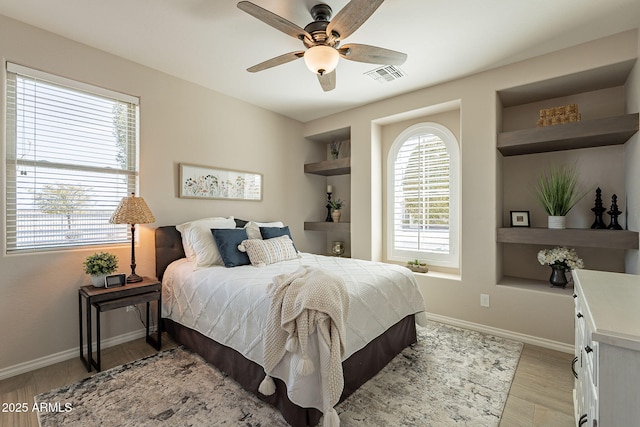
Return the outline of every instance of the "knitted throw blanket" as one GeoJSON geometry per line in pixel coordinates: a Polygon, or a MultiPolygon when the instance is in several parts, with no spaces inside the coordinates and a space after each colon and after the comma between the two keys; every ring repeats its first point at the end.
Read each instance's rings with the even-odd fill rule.
{"type": "Polygon", "coordinates": [[[264,365],[267,375],[259,389],[261,393],[269,395],[275,391],[275,385],[269,375],[288,351],[294,354],[292,360],[297,375],[305,376],[314,372],[315,367],[306,352],[308,338],[317,329],[317,339],[325,342],[326,346],[319,345],[320,351],[319,360],[321,372],[328,374],[321,376],[324,413],[324,427],[339,426],[339,420],[334,408],[343,392],[344,382],[341,359],[345,348],[345,326],[349,308],[349,298],[344,281],[340,278],[324,270],[308,266],[303,266],[291,275],[282,274],[274,277],[273,283],[269,285],[268,292],[272,298],[266,327],[263,335],[264,365]]]}

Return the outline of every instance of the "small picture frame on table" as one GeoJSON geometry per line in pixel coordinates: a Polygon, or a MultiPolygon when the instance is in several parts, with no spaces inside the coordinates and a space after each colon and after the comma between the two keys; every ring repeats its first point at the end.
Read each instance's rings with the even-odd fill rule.
{"type": "Polygon", "coordinates": [[[510,211],[510,227],[530,227],[530,220],[529,211],[510,211]]]}

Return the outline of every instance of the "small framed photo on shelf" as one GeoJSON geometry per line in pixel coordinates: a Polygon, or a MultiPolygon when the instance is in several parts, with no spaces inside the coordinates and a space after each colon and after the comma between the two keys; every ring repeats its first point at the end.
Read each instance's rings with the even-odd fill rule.
{"type": "Polygon", "coordinates": [[[510,211],[510,227],[530,227],[530,220],[529,211],[510,211]]]}

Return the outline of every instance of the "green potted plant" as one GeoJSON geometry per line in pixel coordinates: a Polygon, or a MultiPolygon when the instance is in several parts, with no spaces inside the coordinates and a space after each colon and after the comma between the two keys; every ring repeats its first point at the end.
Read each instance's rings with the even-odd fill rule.
{"type": "Polygon", "coordinates": [[[540,174],[536,188],[536,194],[538,199],[549,216],[548,223],[548,228],[552,228],[561,229],[565,228],[566,221],[565,217],[571,208],[587,193],[578,187],[578,173],[575,164],[562,166],[551,165],[540,174]]]}
{"type": "Polygon", "coordinates": [[[330,143],[330,151],[332,159],[338,159],[341,145],[342,145],[342,141],[334,141],[330,143]]]}
{"type": "Polygon", "coordinates": [[[407,261],[407,267],[414,272],[426,273],[428,270],[427,264],[424,262],[422,262],[417,259],[413,260],[407,261]]]}
{"type": "Polygon", "coordinates": [[[104,287],[104,277],[114,273],[118,267],[118,260],[116,256],[107,252],[98,252],[87,257],[83,263],[85,273],[90,275],[94,287],[104,287]]]}
{"type": "Polygon", "coordinates": [[[339,222],[341,215],[341,210],[345,202],[340,199],[335,199],[337,200],[333,200],[329,201],[329,204],[332,210],[331,215],[333,222],[339,222]]]}

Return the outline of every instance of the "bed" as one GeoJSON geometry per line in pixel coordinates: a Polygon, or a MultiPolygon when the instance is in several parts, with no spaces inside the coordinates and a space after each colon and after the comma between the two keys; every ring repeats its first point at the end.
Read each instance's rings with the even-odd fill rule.
{"type": "Polygon", "coordinates": [[[416,341],[416,316],[423,316],[424,307],[421,295],[410,272],[402,267],[366,261],[302,254],[297,258],[258,267],[250,265],[228,268],[221,266],[194,269],[192,262],[186,259],[183,237],[174,225],[156,228],[156,275],[163,283],[163,329],[177,342],[200,355],[207,361],[225,372],[247,390],[277,408],[289,424],[296,427],[317,425],[322,415],[317,405],[309,404],[314,398],[305,395],[305,390],[313,388],[307,382],[287,388],[286,359],[279,365],[281,369],[274,375],[275,393],[269,396],[259,393],[258,388],[265,375],[261,362],[261,338],[251,335],[250,331],[259,327],[269,299],[264,295],[264,288],[275,274],[293,270],[301,265],[312,265],[347,276],[346,282],[358,281],[365,282],[356,293],[369,294],[360,299],[350,293],[350,302],[356,309],[349,314],[357,312],[364,306],[372,303],[371,294],[378,294],[386,302],[381,306],[369,307],[370,312],[391,311],[396,317],[391,325],[388,320],[358,320],[355,315],[349,317],[348,341],[356,343],[348,348],[342,363],[344,386],[340,400],[344,399],[371,378],[406,347],[416,341]],[[379,276],[394,281],[394,275],[401,281],[412,281],[416,290],[412,294],[399,296],[394,288],[380,293],[368,282],[379,276]],[[251,316],[230,314],[236,300],[242,305],[243,309],[252,312],[251,316]],[[411,299],[403,304],[409,306],[396,309],[394,300],[411,299]],[[236,328],[233,332],[220,332],[224,323],[236,328]],[[233,284],[225,289],[220,286],[227,282],[233,284]],[[246,347],[239,346],[238,335],[246,347]],[[195,294],[212,290],[212,294],[195,294]]]}

